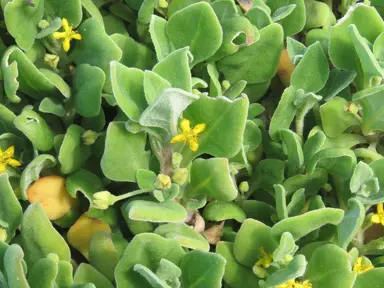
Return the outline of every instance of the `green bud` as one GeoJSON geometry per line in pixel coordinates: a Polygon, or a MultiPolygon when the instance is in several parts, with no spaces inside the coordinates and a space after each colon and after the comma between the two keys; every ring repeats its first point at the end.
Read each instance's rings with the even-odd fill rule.
{"type": "Polygon", "coordinates": [[[171,187],[172,183],[171,178],[167,175],[163,174],[159,174],[157,177],[157,178],[154,185],[156,189],[163,190],[171,187]]]}
{"type": "Polygon", "coordinates": [[[38,27],[43,30],[43,29],[47,28],[50,24],[48,21],[43,19],[44,20],[42,20],[38,23],[38,27]]]}
{"type": "Polygon", "coordinates": [[[60,58],[59,56],[52,54],[45,54],[44,59],[44,63],[50,67],[54,70],[57,70],[57,66],[59,62],[60,58]]]}
{"type": "Polygon", "coordinates": [[[270,275],[269,274],[268,272],[265,268],[255,265],[254,265],[252,269],[253,273],[258,277],[263,279],[264,278],[265,278],[270,275]]]}
{"type": "Polygon", "coordinates": [[[244,181],[240,183],[239,188],[240,192],[243,193],[248,192],[249,190],[249,185],[247,181],[244,181]]]}
{"type": "Polygon", "coordinates": [[[324,184],[323,189],[325,192],[331,192],[332,191],[332,187],[329,183],[325,183],[327,184],[324,184]]]}
{"type": "Polygon", "coordinates": [[[5,229],[1,228],[0,229],[0,241],[4,242],[7,240],[8,234],[7,236],[7,231],[5,229]]]}
{"type": "Polygon", "coordinates": [[[229,81],[228,80],[224,80],[223,82],[222,80],[222,86],[223,90],[225,90],[229,89],[231,85],[229,81]]]}
{"type": "Polygon", "coordinates": [[[102,192],[98,192],[93,195],[93,199],[92,203],[95,208],[101,210],[106,210],[109,206],[113,205],[116,201],[116,197],[113,195],[108,191],[100,191],[102,192]]]}
{"type": "Polygon", "coordinates": [[[289,263],[293,260],[293,256],[289,254],[285,255],[284,259],[285,263],[289,263]]]}
{"type": "Polygon", "coordinates": [[[174,169],[178,168],[180,165],[182,161],[183,157],[180,153],[175,152],[175,153],[172,154],[172,165],[174,169]]]}
{"type": "Polygon", "coordinates": [[[173,172],[172,178],[172,182],[173,182],[181,186],[181,185],[185,184],[188,179],[188,169],[186,168],[176,168],[173,172]]]}
{"type": "Polygon", "coordinates": [[[99,137],[99,133],[96,132],[91,130],[88,130],[84,132],[82,136],[83,144],[86,145],[93,145],[98,138],[99,137]]]}
{"type": "Polygon", "coordinates": [[[167,8],[168,6],[168,2],[165,0],[159,0],[158,4],[159,6],[159,7],[163,8],[167,8]]]}

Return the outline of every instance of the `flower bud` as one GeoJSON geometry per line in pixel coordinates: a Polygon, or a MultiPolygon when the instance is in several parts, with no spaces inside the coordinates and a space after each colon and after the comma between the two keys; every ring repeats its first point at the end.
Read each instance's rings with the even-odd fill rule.
{"type": "Polygon", "coordinates": [[[159,7],[163,8],[167,8],[168,6],[168,2],[165,0],[159,0],[158,4],[159,6],[159,7]]]}
{"type": "Polygon", "coordinates": [[[229,81],[228,80],[224,80],[223,82],[222,80],[222,86],[223,90],[225,90],[229,89],[231,85],[229,81]]]}
{"type": "Polygon", "coordinates": [[[186,168],[178,168],[174,170],[172,177],[172,181],[177,184],[181,186],[181,185],[185,184],[188,179],[188,169],[186,168]]]}
{"type": "Polygon", "coordinates": [[[99,137],[99,133],[96,132],[91,130],[88,130],[84,132],[82,136],[83,144],[86,145],[93,145],[98,138],[99,137]]]}
{"type": "Polygon", "coordinates": [[[41,29],[43,29],[47,28],[50,24],[48,21],[43,19],[44,20],[42,20],[38,23],[38,27],[41,29]]]}
{"type": "Polygon", "coordinates": [[[268,271],[264,268],[256,265],[254,265],[252,269],[253,273],[258,277],[263,279],[267,277],[269,275],[268,271]]]}
{"type": "Polygon", "coordinates": [[[52,54],[45,54],[44,59],[44,63],[46,64],[54,70],[58,69],[57,68],[58,62],[59,64],[60,57],[56,55],[52,54]]]}
{"type": "Polygon", "coordinates": [[[103,192],[98,192],[93,195],[93,199],[94,199],[92,202],[94,207],[97,209],[102,210],[106,210],[107,208],[115,203],[115,196],[113,195],[108,191],[101,191],[103,192]]]}
{"type": "Polygon", "coordinates": [[[174,169],[178,168],[180,165],[182,161],[183,157],[180,153],[175,152],[175,153],[172,154],[172,165],[174,169]]]}
{"type": "Polygon", "coordinates": [[[248,192],[249,190],[249,186],[248,182],[244,181],[240,183],[239,188],[240,192],[243,193],[248,192]]]}
{"type": "Polygon", "coordinates": [[[172,183],[171,178],[167,175],[163,174],[159,174],[157,177],[157,178],[154,185],[156,189],[163,190],[171,187],[172,183]]]}

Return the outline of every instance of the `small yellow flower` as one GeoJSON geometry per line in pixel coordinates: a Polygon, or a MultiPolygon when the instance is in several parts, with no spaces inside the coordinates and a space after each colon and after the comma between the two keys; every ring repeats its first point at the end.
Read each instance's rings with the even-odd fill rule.
{"type": "Polygon", "coordinates": [[[293,280],[291,280],[283,284],[276,286],[276,288],[311,288],[312,286],[312,284],[308,281],[310,280],[306,280],[302,282],[293,280]]]}
{"type": "Polygon", "coordinates": [[[377,205],[377,213],[372,216],[371,221],[371,222],[383,225],[384,227],[384,212],[383,203],[381,203],[377,205]]]}
{"type": "Polygon", "coordinates": [[[359,274],[360,274],[374,268],[374,266],[372,265],[367,265],[363,264],[363,257],[359,257],[353,267],[353,271],[359,274]]]}
{"type": "Polygon", "coordinates": [[[268,268],[271,264],[273,261],[273,256],[271,252],[271,254],[267,254],[262,246],[260,249],[261,255],[260,259],[257,261],[255,265],[260,267],[261,265],[264,268],[268,268]]]}
{"type": "Polygon", "coordinates": [[[54,32],[53,35],[56,39],[63,39],[63,47],[66,52],[68,52],[70,48],[70,43],[72,39],[78,40],[82,40],[82,36],[78,33],[77,32],[72,30],[73,28],[74,27],[70,26],[67,20],[68,19],[63,18],[62,21],[62,26],[64,30],[64,32],[54,32]]]}
{"type": "Polygon", "coordinates": [[[17,160],[13,158],[14,156],[14,146],[10,146],[6,151],[3,152],[0,148],[0,173],[1,173],[5,172],[8,165],[10,166],[17,167],[21,166],[22,164],[17,160]]]}
{"type": "Polygon", "coordinates": [[[184,118],[180,123],[180,127],[182,132],[177,135],[171,139],[170,143],[174,144],[175,143],[180,142],[189,143],[190,149],[194,152],[198,150],[199,146],[198,139],[199,134],[200,134],[204,131],[206,127],[206,123],[200,124],[198,124],[193,128],[190,127],[190,122],[189,120],[184,118]]]}

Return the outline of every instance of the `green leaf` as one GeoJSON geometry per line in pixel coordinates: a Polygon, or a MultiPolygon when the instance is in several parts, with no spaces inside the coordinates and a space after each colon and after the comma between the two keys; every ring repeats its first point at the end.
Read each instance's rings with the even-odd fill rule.
{"type": "Polygon", "coordinates": [[[114,181],[123,181],[136,182],[136,174],[138,169],[148,169],[149,165],[149,152],[145,150],[146,138],[146,134],[142,133],[133,134],[126,130],[125,127],[124,122],[111,122],[108,127],[107,132],[104,154],[101,160],[101,169],[106,177],[114,181]]]}
{"type": "Polygon", "coordinates": [[[274,11],[272,15],[271,15],[273,23],[274,22],[278,22],[278,21],[283,19],[290,15],[296,7],[296,4],[290,4],[286,6],[283,6],[274,11]]]}
{"type": "Polygon", "coordinates": [[[76,124],[72,124],[67,130],[58,154],[58,159],[61,165],[61,172],[65,174],[69,174],[75,171],[83,166],[89,158],[91,154],[91,147],[83,144],[82,136],[85,131],[86,130],[76,124]]]}
{"type": "Polygon", "coordinates": [[[255,275],[249,267],[244,266],[237,262],[234,256],[233,252],[233,248],[234,244],[232,243],[222,241],[217,244],[216,249],[216,253],[222,256],[226,259],[225,273],[223,278],[225,282],[231,287],[236,288],[256,288],[260,287],[258,281],[259,283],[259,278],[255,275]]]}
{"type": "Polygon", "coordinates": [[[63,286],[70,285],[73,283],[73,267],[71,263],[69,262],[60,260],[58,264],[58,274],[56,277],[55,281],[58,286],[59,284],[59,287],[63,286]]]}
{"type": "Polygon", "coordinates": [[[102,231],[93,235],[90,241],[89,248],[89,260],[90,264],[112,282],[114,281],[114,274],[115,268],[119,261],[119,255],[115,247],[111,237],[110,233],[106,231],[102,231]]]}
{"type": "Polygon", "coordinates": [[[244,200],[242,204],[242,209],[245,211],[247,218],[251,218],[259,221],[264,223],[265,224],[271,225],[272,223],[271,218],[272,214],[275,214],[276,212],[274,208],[268,204],[264,202],[255,200],[244,200]]]}
{"type": "Polygon", "coordinates": [[[246,121],[249,102],[247,97],[243,96],[231,101],[224,97],[218,97],[214,98],[202,95],[199,99],[193,103],[184,111],[183,116],[188,119],[194,124],[206,123],[205,131],[199,135],[199,148],[197,152],[193,152],[187,145],[182,149],[181,153],[183,156],[183,163],[187,163],[192,159],[204,153],[212,155],[216,157],[225,157],[229,158],[235,156],[241,149],[243,142],[243,138],[246,121]]]}
{"type": "Polygon", "coordinates": [[[317,93],[322,96],[325,101],[329,101],[330,100],[336,96],[343,90],[350,85],[355,78],[357,74],[355,71],[345,70],[340,70],[336,68],[335,68],[330,71],[329,77],[324,87],[317,93]]]}
{"type": "Polygon", "coordinates": [[[260,29],[264,28],[273,23],[272,19],[269,12],[263,7],[255,6],[249,10],[245,13],[245,16],[249,19],[251,23],[257,27],[259,29],[260,29]]]}
{"type": "Polygon", "coordinates": [[[16,196],[9,180],[9,175],[5,173],[0,175],[0,219],[8,224],[8,227],[6,227],[7,237],[8,238],[4,240],[11,240],[14,236],[16,231],[20,225],[22,220],[23,215],[22,208],[16,196]]]}
{"type": "Polygon", "coordinates": [[[332,174],[347,178],[350,178],[357,163],[356,157],[352,150],[348,149],[336,148],[327,148],[316,153],[309,161],[306,168],[307,173],[313,173],[316,167],[323,168],[327,170],[329,174],[332,174]]]}
{"type": "Polygon", "coordinates": [[[302,59],[292,74],[291,79],[291,85],[297,90],[302,89],[306,92],[316,92],[322,89],[325,85],[329,75],[329,65],[326,56],[322,50],[320,43],[317,42],[308,47],[302,59]],[[308,74],[308,68],[312,72],[308,74]]]}
{"type": "Polygon", "coordinates": [[[290,126],[296,115],[297,108],[294,104],[296,93],[295,89],[291,86],[285,89],[283,94],[280,100],[277,108],[273,114],[272,117],[269,128],[269,134],[273,140],[280,140],[280,135],[279,131],[282,129],[289,129],[290,126]]]}
{"type": "Polygon", "coordinates": [[[177,135],[177,130],[178,120],[182,113],[188,106],[199,98],[195,95],[181,90],[182,89],[169,88],[164,91],[142,114],[139,121],[140,125],[147,127],[154,127],[163,129],[167,134],[169,140],[172,135],[177,135]]]}
{"type": "Polygon", "coordinates": [[[48,36],[52,34],[61,28],[62,22],[61,18],[60,17],[56,17],[51,21],[47,27],[43,29],[37,34],[35,38],[37,39],[41,39],[48,36]]]}
{"type": "Polygon", "coordinates": [[[134,267],[136,264],[140,264],[146,267],[152,271],[156,271],[160,264],[161,259],[166,259],[175,264],[178,265],[180,260],[185,253],[176,240],[170,239],[165,239],[160,236],[155,234],[144,233],[134,237],[126,249],[122,258],[116,268],[115,275],[116,283],[118,287],[133,288],[141,287],[144,288],[153,288],[141,275],[134,271],[134,267]]]}
{"type": "Polygon", "coordinates": [[[360,126],[360,122],[352,113],[348,112],[348,102],[343,98],[339,97],[335,97],[330,101],[320,106],[320,113],[322,122],[322,126],[325,134],[330,137],[335,137],[339,136],[346,130],[350,127],[355,126],[360,126]]]}
{"type": "Polygon", "coordinates": [[[107,35],[102,25],[96,20],[91,18],[84,21],[80,26],[77,32],[82,35],[82,40],[77,42],[70,57],[78,66],[82,64],[87,64],[101,68],[104,72],[106,76],[106,80],[104,86],[104,91],[109,93],[112,92],[110,76],[110,62],[115,60],[118,61],[122,58],[122,52],[118,45],[107,35]]]}
{"type": "Polygon", "coordinates": [[[191,227],[183,223],[170,223],[168,224],[160,225],[155,229],[154,233],[159,235],[165,238],[171,239],[175,239],[181,246],[190,249],[196,249],[204,251],[209,251],[210,247],[208,242],[201,234],[197,232],[191,227]]]}
{"type": "Polygon", "coordinates": [[[218,288],[222,287],[221,283],[225,268],[226,262],[225,258],[218,254],[194,250],[194,251],[188,253],[181,259],[180,266],[182,273],[181,279],[184,287],[188,287],[203,288],[207,287],[218,288]]]}
{"type": "Polygon", "coordinates": [[[373,43],[378,36],[384,31],[384,22],[379,14],[374,7],[372,7],[365,5],[354,5],[348,12],[344,18],[343,18],[335,25],[330,29],[331,33],[329,47],[330,58],[335,67],[342,70],[352,70],[357,72],[357,76],[355,80],[357,88],[361,89],[365,87],[364,73],[362,65],[355,47],[353,39],[348,32],[348,27],[352,24],[354,24],[359,32],[359,34],[370,42],[373,43]]]}
{"type": "Polygon", "coordinates": [[[34,4],[33,7],[28,5],[22,0],[14,0],[7,3],[4,9],[4,18],[7,30],[11,36],[15,39],[17,44],[21,49],[25,50],[29,50],[32,46],[35,40],[35,38],[38,32],[37,24],[39,23],[42,18],[44,11],[44,0],[34,0],[34,4]]]}
{"type": "Polygon", "coordinates": [[[190,70],[191,54],[188,47],[184,47],[174,51],[168,55],[154,66],[153,71],[165,79],[170,82],[173,88],[179,88],[191,93],[192,85],[191,74],[190,70]]]}
{"type": "Polygon", "coordinates": [[[36,202],[28,206],[25,212],[21,226],[21,237],[25,254],[26,264],[31,265],[35,263],[40,259],[46,257],[48,254],[53,253],[57,254],[61,260],[70,261],[71,257],[70,250],[66,242],[53,226],[47,217],[40,203],[36,202]]]}
{"type": "Polygon", "coordinates": [[[306,20],[306,12],[304,2],[304,0],[269,0],[265,2],[271,9],[272,14],[280,8],[291,4],[295,4],[296,6],[292,12],[285,18],[281,19],[280,24],[284,27],[284,36],[290,36],[296,34],[301,31],[304,27],[306,20]]]}
{"type": "Polygon", "coordinates": [[[63,117],[65,115],[65,111],[64,107],[60,101],[50,98],[46,97],[40,102],[39,109],[40,112],[47,113],[55,115],[59,117],[63,117]]]}
{"type": "Polygon", "coordinates": [[[309,162],[307,161],[322,148],[327,138],[325,134],[321,131],[320,130],[311,135],[311,132],[309,136],[309,137],[303,146],[303,150],[304,158],[305,162],[309,162]]]}
{"type": "Polygon", "coordinates": [[[145,99],[143,82],[144,78],[144,72],[136,68],[129,68],[115,61],[110,62],[111,70],[111,78],[113,93],[118,105],[122,110],[131,120],[135,121],[139,120],[140,116],[147,106],[146,99],[145,99]]]}
{"type": "Polygon", "coordinates": [[[34,147],[38,150],[45,152],[51,150],[53,147],[53,141],[54,135],[51,129],[44,119],[37,113],[31,109],[24,109],[22,113],[14,119],[14,123],[16,128],[22,132],[32,143],[34,147]]]}
{"type": "Polygon", "coordinates": [[[355,236],[358,231],[363,223],[365,216],[365,209],[363,204],[357,199],[352,198],[348,200],[348,209],[345,213],[344,217],[337,227],[337,243],[341,248],[346,249],[355,236]]]}
{"type": "Polygon", "coordinates": [[[151,37],[152,41],[154,45],[157,57],[158,60],[161,61],[165,59],[174,49],[170,40],[167,34],[167,21],[163,18],[160,17],[156,15],[153,15],[150,23],[149,30],[151,37]]]}
{"type": "Polygon", "coordinates": [[[176,49],[182,48],[188,46],[193,56],[192,66],[209,58],[214,55],[216,51],[220,48],[223,38],[223,31],[215,13],[211,6],[205,2],[200,2],[188,6],[185,8],[173,14],[169,19],[167,27],[167,32],[169,37],[176,49]]]}
{"type": "Polygon", "coordinates": [[[125,206],[123,214],[127,213],[129,218],[133,220],[154,222],[155,223],[161,223],[166,222],[173,223],[182,222],[187,216],[187,212],[183,206],[171,200],[166,200],[162,202],[158,203],[149,201],[139,200],[134,200],[125,206]]]}
{"type": "Polygon", "coordinates": [[[165,89],[170,88],[171,88],[171,84],[168,81],[157,74],[151,71],[145,71],[144,74],[144,86],[145,98],[148,104],[150,105],[163,93],[165,89]]]}
{"type": "Polygon", "coordinates": [[[258,126],[254,121],[248,120],[246,122],[246,126],[244,132],[243,147],[247,147],[246,152],[250,151],[254,151],[261,144],[262,140],[262,135],[260,130],[258,126]]]}
{"type": "Polygon", "coordinates": [[[356,166],[353,174],[350,181],[350,189],[352,193],[357,193],[363,184],[367,181],[374,177],[374,173],[372,169],[365,162],[361,161],[356,165],[356,166]]]}
{"type": "Polygon", "coordinates": [[[300,214],[300,213],[303,209],[305,205],[305,189],[299,189],[293,194],[290,202],[287,207],[287,211],[289,216],[296,216],[300,214]]]}
{"type": "Polygon", "coordinates": [[[305,45],[298,41],[290,37],[287,37],[287,51],[293,65],[297,66],[301,60],[302,60],[307,48],[305,45]]]}
{"type": "Polygon", "coordinates": [[[77,284],[81,284],[94,283],[96,287],[97,288],[112,288],[114,287],[109,280],[94,268],[90,265],[85,263],[81,263],[77,269],[74,276],[74,283],[77,284]]]}
{"type": "Polygon", "coordinates": [[[157,174],[152,171],[143,169],[138,169],[136,175],[137,182],[140,189],[147,189],[154,188],[154,184],[157,178],[157,174]]]}
{"type": "Polygon", "coordinates": [[[265,283],[266,287],[276,287],[276,285],[284,284],[290,280],[300,277],[304,275],[307,264],[307,262],[304,255],[298,255],[293,258],[293,260],[285,267],[277,271],[271,275],[268,276],[265,283]]]}
{"type": "Polygon", "coordinates": [[[87,64],[80,64],[75,71],[73,88],[74,90],[75,104],[75,108],[77,113],[84,117],[94,117],[99,115],[101,106],[101,100],[102,89],[104,85],[105,79],[105,75],[104,71],[99,68],[95,66],[91,66],[87,64]]]}
{"type": "Polygon", "coordinates": [[[275,159],[265,159],[260,161],[255,170],[253,180],[254,178],[252,185],[255,185],[255,188],[260,188],[265,191],[272,192],[274,184],[281,184],[284,180],[284,174],[285,166],[283,161],[275,159]]]}
{"type": "Polygon", "coordinates": [[[233,249],[234,255],[237,261],[243,265],[251,267],[258,261],[262,254],[261,253],[260,248],[263,248],[267,254],[271,253],[277,248],[278,244],[275,240],[271,232],[271,228],[268,226],[256,220],[252,219],[246,219],[241,226],[237,234],[234,244],[233,249]]]}
{"type": "Polygon", "coordinates": [[[382,116],[384,112],[381,108],[381,104],[379,104],[384,94],[384,85],[380,85],[362,90],[353,95],[353,100],[360,104],[362,108],[363,119],[362,124],[362,130],[364,135],[368,135],[374,131],[384,131],[384,124],[382,116]]]}
{"type": "Polygon", "coordinates": [[[284,181],[282,184],[286,190],[287,195],[291,195],[296,191],[300,189],[304,188],[307,196],[316,194],[328,181],[328,175],[327,170],[321,168],[317,168],[310,174],[303,175],[299,174],[291,177],[284,181]]]}
{"type": "Polygon", "coordinates": [[[316,249],[310,258],[304,278],[309,280],[312,283],[313,287],[325,287],[329,288],[352,287],[357,274],[352,271],[351,263],[349,254],[345,251],[337,246],[332,244],[325,244],[316,249]]]}
{"type": "Polygon", "coordinates": [[[228,161],[226,158],[214,158],[210,159],[197,159],[192,163],[192,167],[190,173],[190,183],[187,187],[186,194],[190,199],[198,195],[205,195],[210,196],[217,200],[226,201],[232,201],[238,196],[238,192],[230,174],[230,169],[228,161]]]}
{"type": "Polygon", "coordinates": [[[40,178],[40,174],[46,169],[49,169],[57,165],[57,161],[53,156],[46,154],[41,154],[34,158],[24,169],[21,175],[20,183],[20,187],[21,197],[23,200],[27,200],[26,191],[33,182],[40,178]]]}
{"type": "Polygon", "coordinates": [[[238,222],[242,223],[247,217],[243,209],[236,204],[232,202],[211,201],[206,205],[204,209],[203,216],[206,221],[213,221],[220,222],[225,220],[234,219],[238,222]]]}
{"type": "Polygon", "coordinates": [[[226,79],[233,83],[242,80],[247,81],[248,84],[259,83],[270,80],[275,74],[277,72],[281,51],[283,47],[283,32],[282,27],[278,24],[272,24],[260,30],[260,40],[248,46],[242,47],[235,53],[226,57],[219,61],[217,65],[219,70],[224,74],[226,79]]]}
{"type": "Polygon", "coordinates": [[[306,14],[306,21],[305,28],[307,29],[311,29],[324,26],[326,25],[329,18],[332,12],[327,4],[319,1],[310,0],[306,0],[305,2],[306,14]]]}
{"type": "Polygon", "coordinates": [[[13,244],[7,249],[4,255],[4,261],[3,259],[4,265],[4,272],[7,279],[7,283],[9,288],[28,288],[30,287],[25,276],[26,272],[27,272],[23,264],[23,259],[24,255],[23,250],[19,245],[13,244]]]}
{"type": "MultiPolygon", "coordinates": [[[[286,257],[289,256],[293,256],[297,251],[299,247],[299,246],[295,245],[295,241],[293,237],[289,232],[286,232],[282,234],[279,245],[275,250],[273,253],[273,261],[277,263],[279,263],[279,265],[283,265],[287,264],[286,257]]],[[[298,276],[290,278],[291,279],[295,278],[298,276]]],[[[297,258],[296,261],[298,260],[297,258]]],[[[303,273],[304,275],[304,270],[303,273]]]]}
{"type": "Polygon", "coordinates": [[[58,263],[54,260],[48,257],[41,259],[34,264],[28,274],[28,282],[31,288],[48,287],[54,287],[56,277],[58,273],[58,263]]]}
{"type": "Polygon", "coordinates": [[[282,219],[288,218],[287,204],[286,201],[286,191],[282,185],[278,184],[277,184],[275,185],[274,186],[275,199],[276,205],[276,209],[277,215],[279,220],[284,220],[282,219]]]}
{"type": "Polygon", "coordinates": [[[366,287],[375,288],[380,288],[382,285],[384,279],[383,276],[384,268],[375,268],[360,274],[357,277],[353,287],[356,288],[362,288],[366,287]]]}
{"type": "Polygon", "coordinates": [[[120,34],[111,34],[111,39],[119,46],[123,53],[119,62],[128,67],[132,67],[140,69],[152,69],[156,62],[156,58],[155,53],[146,46],[140,43],[136,42],[133,38],[120,34]]]}
{"type": "Polygon", "coordinates": [[[219,80],[220,76],[220,74],[217,68],[217,66],[215,62],[209,62],[207,65],[207,71],[210,78],[210,83],[209,92],[210,96],[215,97],[223,95],[222,86],[219,80]]]}
{"type": "Polygon", "coordinates": [[[304,164],[304,158],[303,151],[301,147],[301,140],[297,134],[290,130],[286,129],[282,129],[280,132],[283,142],[287,151],[288,159],[287,166],[288,172],[288,176],[292,176],[301,172],[304,164]]]}
{"type": "Polygon", "coordinates": [[[377,37],[373,44],[373,53],[376,59],[380,61],[384,61],[384,32],[377,37]]]}
{"type": "Polygon", "coordinates": [[[290,232],[293,236],[295,240],[299,239],[313,231],[327,224],[338,225],[342,220],[344,215],[344,211],[340,209],[328,208],[319,209],[307,212],[301,215],[285,219],[277,223],[273,226],[271,230],[272,234],[276,237],[280,237],[284,232],[290,232]]]}

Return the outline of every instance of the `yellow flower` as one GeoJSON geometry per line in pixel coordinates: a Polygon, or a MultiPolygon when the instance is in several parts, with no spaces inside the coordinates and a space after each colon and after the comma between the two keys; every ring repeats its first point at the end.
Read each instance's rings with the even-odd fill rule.
{"type": "Polygon", "coordinates": [[[353,267],[353,271],[359,274],[360,274],[374,268],[374,266],[372,265],[367,265],[363,264],[363,257],[359,257],[353,267]]]}
{"type": "Polygon", "coordinates": [[[64,32],[54,32],[53,35],[56,39],[64,39],[63,42],[63,47],[66,52],[69,51],[70,47],[70,43],[72,39],[78,40],[82,40],[82,36],[78,33],[77,32],[72,30],[73,28],[74,27],[70,26],[67,20],[68,19],[63,18],[62,21],[62,26],[64,30],[64,32]]]}
{"type": "Polygon", "coordinates": [[[195,152],[199,149],[198,137],[205,129],[206,128],[206,124],[198,124],[193,128],[190,127],[190,122],[189,120],[184,118],[180,123],[180,127],[182,132],[177,135],[171,139],[170,143],[175,143],[180,142],[189,143],[190,149],[195,152]]]}
{"type": "Polygon", "coordinates": [[[377,205],[377,213],[372,216],[371,221],[371,222],[383,225],[384,227],[384,214],[383,203],[381,203],[377,205]]]}
{"type": "Polygon", "coordinates": [[[261,255],[260,259],[257,261],[255,265],[260,267],[261,265],[264,268],[268,268],[271,264],[273,261],[273,257],[271,252],[271,254],[267,254],[262,246],[260,249],[261,255]]]}
{"type": "Polygon", "coordinates": [[[17,167],[22,165],[20,162],[13,158],[14,156],[14,146],[10,146],[4,153],[0,148],[0,173],[1,173],[5,172],[8,165],[10,166],[17,167]]]}
{"type": "Polygon", "coordinates": [[[308,281],[310,280],[306,280],[302,282],[293,280],[291,280],[283,284],[276,286],[276,288],[311,288],[312,286],[312,284],[308,281]]]}

